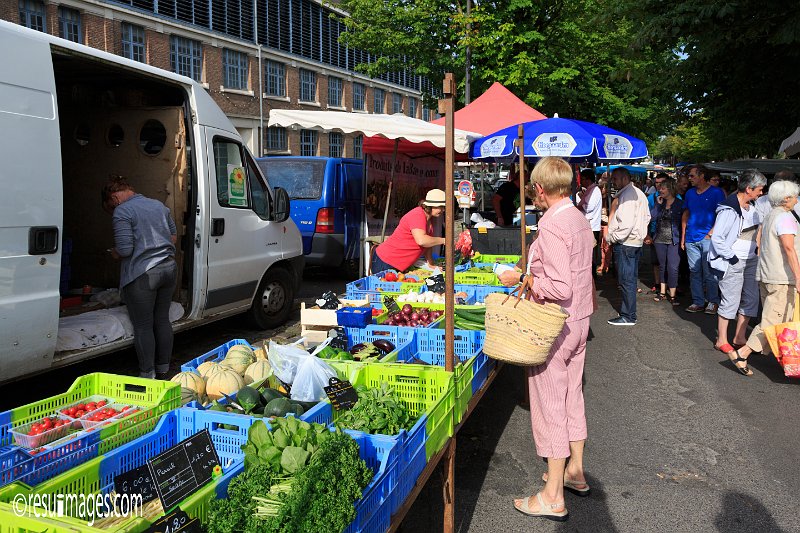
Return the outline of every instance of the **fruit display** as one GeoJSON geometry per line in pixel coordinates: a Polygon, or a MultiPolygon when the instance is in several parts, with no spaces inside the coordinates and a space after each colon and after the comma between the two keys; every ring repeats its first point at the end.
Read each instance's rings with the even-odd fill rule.
{"type": "Polygon", "coordinates": [[[418,283],[422,283],[422,278],[419,274],[415,273],[404,273],[400,272],[388,271],[383,277],[379,278],[380,281],[387,282],[395,282],[418,283]]]}
{"type": "Polygon", "coordinates": [[[127,404],[112,404],[98,409],[80,418],[80,423],[84,429],[88,429],[95,428],[109,421],[126,417],[142,410],[139,407],[127,404]]]}
{"type": "Polygon", "coordinates": [[[223,367],[220,371],[210,375],[206,383],[206,395],[211,400],[218,400],[226,394],[233,394],[246,385],[242,376],[231,368],[223,367]]]}
{"type": "Polygon", "coordinates": [[[242,344],[238,344],[231,347],[226,354],[224,360],[220,362],[221,366],[229,368],[241,376],[243,376],[247,368],[257,360],[254,352],[249,346],[242,344]]]}
{"type": "Polygon", "coordinates": [[[53,415],[41,419],[31,423],[20,426],[11,430],[11,432],[14,437],[15,444],[24,448],[36,448],[45,445],[61,438],[68,434],[72,428],[76,426],[77,422],[69,417],[62,415],[53,415]]]}
{"type": "Polygon", "coordinates": [[[204,378],[198,373],[186,371],[178,373],[169,380],[180,384],[182,388],[187,388],[196,392],[199,397],[202,397],[205,393],[206,388],[204,378]]]}
{"type": "Polygon", "coordinates": [[[392,326],[421,327],[426,327],[441,316],[443,312],[439,310],[431,310],[425,307],[416,309],[411,305],[407,303],[402,307],[400,311],[389,315],[384,323],[385,325],[392,326]]]}

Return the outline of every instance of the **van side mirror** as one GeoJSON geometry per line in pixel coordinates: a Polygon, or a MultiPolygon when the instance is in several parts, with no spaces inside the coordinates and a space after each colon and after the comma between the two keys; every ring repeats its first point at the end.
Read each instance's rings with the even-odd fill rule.
{"type": "Polygon", "coordinates": [[[290,199],[285,189],[278,187],[274,189],[275,200],[274,207],[274,221],[279,222],[284,222],[289,218],[290,212],[290,199]]]}

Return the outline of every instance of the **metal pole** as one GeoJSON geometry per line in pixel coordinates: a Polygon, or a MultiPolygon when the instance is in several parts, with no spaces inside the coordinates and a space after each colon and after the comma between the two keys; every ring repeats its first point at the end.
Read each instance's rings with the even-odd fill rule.
{"type": "Polygon", "coordinates": [[[526,269],[527,261],[526,234],[525,199],[526,198],[525,191],[526,182],[524,152],[524,128],[522,123],[518,127],[518,138],[517,140],[519,152],[520,191],[520,206],[521,218],[520,222],[521,228],[521,265],[526,269]]]}
{"type": "MultiPolygon", "coordinates": [[[[453,188],[454,150],[454,101],[456,90],[455,80],[452,73],[446,73],[443,85],[444,98],[441,102],[440,110],[445,116],[445,138],[446,218],[445,255],[446,259],[445,296],[445,369],[451,373],[454,368],[454,307],[455,303],[454,292],[454,192],[453,188]]],[[[454,489],[455,434],[451,439],[444,461],[443,498],[444,511],[443,522],[443,532],[448,533],[453,533],[455,520],[454,489]]]]}
{"type": "Polygon", "coordinates": [[[263,81],[262,64],[263,62],[261,44],[259,43],[258,24],[258,11],[257,6],[258,2],[254,0],[253,4],[254,14],[254,37],[255,43],[258,48],[258,93],[257,93],[259,104],[259,135],[257,147],[258,153],[258,157],[263,157],[264,153],[263,146],[264,124],[263,95],[263,81]]]}

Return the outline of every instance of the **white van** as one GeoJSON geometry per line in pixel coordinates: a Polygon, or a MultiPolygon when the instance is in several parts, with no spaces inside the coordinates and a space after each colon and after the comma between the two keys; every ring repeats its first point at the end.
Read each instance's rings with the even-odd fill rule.
{"type": "Polygon", "coordinates": [[[119,265],[107,251],[114,245],[110,216],[102,209],[99,190],[111,175],[122,175],[143,195],[163,201],[170,208],[178,229],[178,282],[173,305],[180,304],[173,326],[176,331],[246,311],[260,329],[274,327],[287,320],[302,273],[303,253],[300,232],[289,217],[289,198],[281,188],[270,188],[230,121],[201,85],[185,77],[0,20],[0,170],[0,382],[64,365],[133,345],[128,330],[121,336],[102,330],[76,349],[58,350],[59,325],[79,317],[98,317],[91,324],[103,324],[103,313],[90,304],[60,309],[84,289],[119,287],[119,265]]]}

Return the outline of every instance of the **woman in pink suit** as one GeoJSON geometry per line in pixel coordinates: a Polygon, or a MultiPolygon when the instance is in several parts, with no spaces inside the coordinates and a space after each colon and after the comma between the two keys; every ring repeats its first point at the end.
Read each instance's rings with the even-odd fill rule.
{"type": "MultiPolygon", "coordinates": [[[[569,314],[565,327],[555,342],[545,363],[527,369],[532,427],[538,455],[547,458],[548,470],[544,475],[545,487],[536,495],[514,501],[515,508],[524,514],[562,521],[569,517],[564,500],[564,488],[583,496],[590,494],[583,470],[583,451],[587,433],[582,386],[583,371],[590,317],[596,308],[592,275],[593,234],[587,220],[573,204],[569,197],[573,175],[570,165],[560,158],[545,157],[537,163],[531,175],[539,204],[547,209],[538,226],[538,236],[529,249],[528,274],[533,277],[533,299],[540,302],[551,302],[562,306],[569,314]]],[[[522,276],[508,271],[501,280],[508,285],[522,281],[522,276]]]]}

